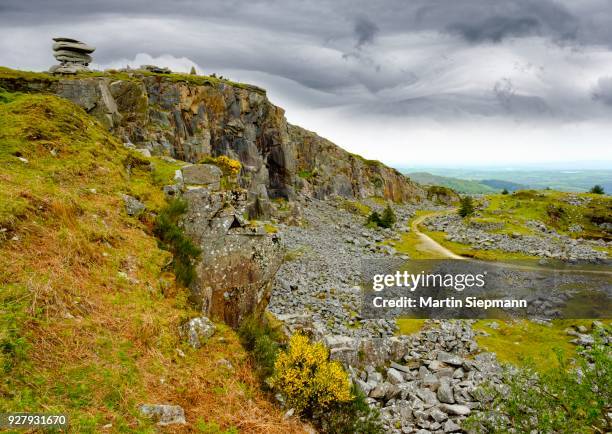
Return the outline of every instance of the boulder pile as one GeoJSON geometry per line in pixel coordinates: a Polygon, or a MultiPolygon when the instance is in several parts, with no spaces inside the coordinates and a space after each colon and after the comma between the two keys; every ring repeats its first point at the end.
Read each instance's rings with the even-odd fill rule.
{"type": "Polygon", "coordinates": [[[88,66],[92,61],[91,53],[95,52],[95,48],[75,39],[63,37],[53,38],[54,43],[52,48],[54,56],[60,63],[51,67],[50,72],[60,74],[75,74],[81,71],[89,71],[88,66]]]}

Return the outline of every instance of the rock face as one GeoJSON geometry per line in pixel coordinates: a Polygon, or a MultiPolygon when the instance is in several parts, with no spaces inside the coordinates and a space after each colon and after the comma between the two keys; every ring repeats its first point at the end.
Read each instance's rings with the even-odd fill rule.
{"type": "MultiPolygon", "coordinates": [[[[287,123],[283,109],[271,104],[263,90],[254,86],[233,83],[213,78],[186,75],[179,78],[166,74],[154,74],[150,71],[125,71],[120,74],[103,77],[73,78],[67,77],[55,80],[32,80],[0,79],[0,86],[10,90],[51,92],[71,100],[85,109],[126,142],[134,143],[137,148],[147,148],[154,154],[164,154],[196,164],[205,156],[226,155],[243,163],[238,184],[249,191],[249,200],[259,197],[264,202],[271,198],[293,198],[298,194],[324,199],[334,195],[355,198],[377,195],[396,201],[418,201],[426,195],[423,189],[395,170],[374,161],[370,161],[349,153],[313,133],[287,123]]],[[[59,41],[64,49],[79,42],[59,41]]]]}
{"type": "Polygon", "coordinates": [[[75,74],[81,71],[88,71],[87,67],[92,61],[91,53],[95,52],[95,48],[75,39],[62,37],[53,38],[54,42],[53,47],[54,57],[61,63],[52,67],[49,72],[60,74],[75,74]]]}
{"type": "Polygon", "coordinates": [[[213,189],[219,189],[222,175],[222,171],[216,166],[209,164],[193,164],[195,165],[184,166],[181,171],[184,184],[192,185],[201,185],[209,187],[213,189]]]}
{"type": "Polygon", "coordinates": [[[188,188],[183,194],[183,198],[188,202],[188,211],[184,217],[183,224],[186,234],[202,248],[202,255],[196,267],[197,277],[192,287],[192,299],[201,308],[204,315],[236,327],[247,315],[261,313],[269,301],[273,279],[282,261],[282,250],[276,237],[246,225],[246,221],[242,217],[245,211],[247,194],[244,190],[214,191],[205,187],[188,188]]]}

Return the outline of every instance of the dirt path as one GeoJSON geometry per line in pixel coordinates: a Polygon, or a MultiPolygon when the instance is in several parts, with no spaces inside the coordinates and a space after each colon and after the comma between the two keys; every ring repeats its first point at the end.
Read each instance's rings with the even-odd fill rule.
{"type": "MultiPolygon", "coordinates": [[[[433,254],[432,258],[443,259],[455,259],[479,262],[484,262],[479,260],[461,256],[451,251],[424,233],[419,230],[419,225],[429,218],[439,215],[455,212],[455,209],[445,211],[426,214],[420,216],[414,219],[411,223],[411,230],[417,235],[419,242],[417,249],[425,253],[429,253],[433,254]]],[[[555,268],[549,268],[536,266],[522,265],[504,262],[495,262],[495,265],[500,267],[528,271],[547,271],[557,273],[574,273],[597,274],[612,275],[612,271],[598,270],[575,269],[555,268]]]]}
{"type": "Polygon", "coordinates": [[[456,254],[428,236],[420,231],[418,226],[428,218],[453,211],[445,211],[422,215],[413,220],[411,224],[411,230],[417,235],[419,242],[418,249],[425,253],[433,253],[435,257],[440,256],[443,258],[466,260],[466,258],[456,254]]]}

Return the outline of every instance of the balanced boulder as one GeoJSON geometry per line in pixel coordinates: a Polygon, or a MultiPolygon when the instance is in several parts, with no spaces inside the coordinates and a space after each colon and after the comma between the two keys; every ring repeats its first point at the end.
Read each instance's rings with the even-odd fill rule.
{"type": "Polygon", "coordinates": [[[51,67],[50,72],[61,74],[75,74],[80,71],[88,71],[87,67],[93,60],[90,54],[95,51],[95,47],[86,44],[75,39],[62,37],[53,38],[54,42],[53,47],[54,56],[60,63],[51,67]]]}

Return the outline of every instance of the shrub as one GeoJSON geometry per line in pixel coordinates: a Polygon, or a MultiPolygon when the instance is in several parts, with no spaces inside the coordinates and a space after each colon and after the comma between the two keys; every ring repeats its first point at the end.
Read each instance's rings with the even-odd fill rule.
{"type": "Polygon", "coordinates": [[[509,193],[509,191],[508,190],[504,188],[501,193],[503,195],[508,195],[509,193]]]}
{"type": "Polygon", "coordinates": [[[208,156],[203,158],[200,162],[202,164],[212,164],[218,166],[222,171],[224,176],[234,177],[238,175],[242,167],[241,163],[237,160],[232,159],[224,155],[220,155],[222,156],[214,157],[208,156]]]}
{"type": "Polygon", "coordinates": [[[386,228],[392,228],[396,221],[396,217],[394,212],[390,205],[388,205],[383,212],[383,213],[380,220],[380,226],[386,228]]]}
{"type": "Polygon", "coordinates": [[[251,354],[257,373],[262,380],[264,380],[272,375],[274,370],[274,366],[281,343],[284,339],[284,335],[277,329],[273,327],[268,319],[253,316],[244,320],[239,327],[238,331],[243,347],[251,354]]]}
{"type": "Polygon", "coordinates": [[[473,215],[475,211],[473,200],[471,196],[465,196],[461,198],[460,202],[460,206],[458,212],[459,215],[464,218],[473,215]]]}
{"type": "Polygon", "coordinates": [[[350,402],[353,398],[351,394],[351,384],[347,374],[343,369],[339,362],[328,360],[329,354],[322,342],[311,344],[306,336],[301,334],[294,334],[290,340],[288,350],[279,354],[274,365],[274,374],[271,379],[272,386],[278,390],[285,399],[287,406],[294,408],[298,414],[308,417],[312,417],[319,412],[324,413],[338,404],[350,402]]]}
{"type": "Polygon", "coordinates": [[[366,221],[366,226],[375,227],[392,228],[396,221],[396,217],[394,213],[392,208],[388,205],[383,212],[382,217],[377,211],[373,211],[368,217],[366,221]]]}
{"type": "Polygon", "coordinates": [[[464,427],[480,432],[508,433],[513,432],[527,433],[531,432],[546,433],[575,433],[608,432],[610,427],[609,411],[612,400],[612,354],[607,346],[596,344],[592,349],[577,354],[575,365],[571,366],[561,353],[557,353],[559,366],[541,375],[536,375],[532,369],[524,369],[518,372],[507,372],[504,379],[507,388],[486,387],[481,392],[490,398],[482,411],[469,418],[464,427]]]}
{"type": "Polygon", "coordinates": [[[590,189],[590,193],[597,194],[603,194],[605,193],[604,188],[600,185],[595,185],[590,189]]]}
{"type": "Polygon", "coordinates": [[[314,170],[309,170],[303,169],[305,170],[301,170],[297,173],[300,178],[308,180],[316,176],[316,169],[314,170]]]}
{"type": "Polygon", "coordinates": [[[181,215],[185,213],[187,209],[187,202],[181,199],[174,199],[160,213],[155,219],[154,234],[159,240],[160,247],[173,253],[173,259],[171,264],[178,281],[188,287],[193,281],[195,277],[195,270],[193,262],[199,257],[201,251],[184,233],[177,223],[181,215]]]}
{"type": "Polygon", "coordinates": [[[322,432],[338,434],[381,434],[385,432],[383,429],[379,411],[369,406],[366,401],[366,397],[357,386],[353,385],[351,392],[354,398],[350,401],[337,404],[333,406],[327,411],[316,411],[315,418],[322,432]]]}
{"type": "Polygon", "coordinates": [[[381,219],[380,215],[377,211],[373,211],[368,217],[366,223],[366,225],[371,226],[380,226],[381,219]]]}

